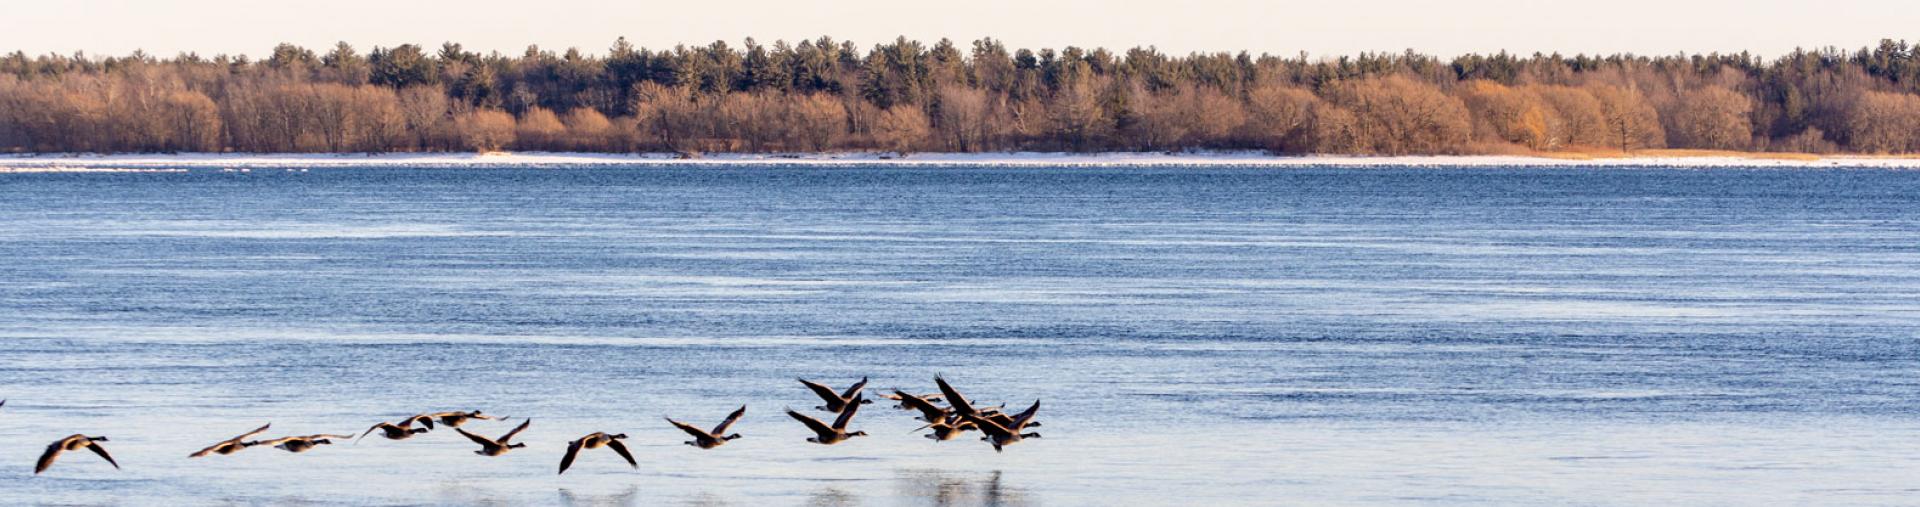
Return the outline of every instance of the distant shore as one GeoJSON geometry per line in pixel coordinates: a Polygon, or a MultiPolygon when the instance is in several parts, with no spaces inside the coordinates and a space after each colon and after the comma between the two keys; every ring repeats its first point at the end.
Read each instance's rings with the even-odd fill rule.
{"type": "Polygon", "coordinates": [[[610,166],[621,165],[679,166],[720,165],[842,167],[897,165],[941,167],[991,166],[1006,167],[1199,167],[1203,166],[1292,167],[1444,167],[1519,168],[1523,167],[1848,168],[1920,169],[1920,157],[1903,157],[1683,151],[1650,151],[1626,156],[1579,154],[1502,155],[1350,156],[1346,155],[1278,156],[1255,152],[1139,153],[1053,153],[1031,152],[979,153],[916,153],[903,157],[888,153],[860,152],[791,154],[711,154],[690,158],[664,153],[626,154],[554,152],[321,154],[188,153],[180,154],[0,154],[0,173],[55,172],[132,172],[197,168],[319,168],[333,167],[456,168],[610,166]]]}

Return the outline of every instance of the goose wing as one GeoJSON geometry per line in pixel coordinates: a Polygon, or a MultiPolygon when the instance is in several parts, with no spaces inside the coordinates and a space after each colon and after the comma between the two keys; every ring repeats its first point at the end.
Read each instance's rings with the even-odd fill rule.
{"type": "Polygon", "coordinates": [[[853,398],[860,393],[867,384],[869,379],[863,376],[862,380],[852,385],[845,391],[838,396],[844,400],[853,398]]]}
{"type": "Polygon", "coordinates": [[[103,446],[96,442],[89,441],[87,448],[107,461],[117,470],[121,468],[116,461],[103,446]]]}
{"type": "Polygon", "coordinates": [[[853,399],[849,400],[847,408],[845,407],[833,425],[834,430],[844,430],[857,412],[864,399],[864,395],[856,395],[853,399]]]}
{"type": "Polygon", "coordinates": [[[588,437],[581,438],[570,442],[561,462],[559,466],[558,474],[563,474],[574,462],[582,446],[582,442],[588,437]]]}
{"type": "Polygon", "coordinates": [[[217,443],[190,454],[188,458],[195,458],[204,457],[212,454],[221,448],[232,445],[239,445],[244,447],[245,445],[240,439],[231,439],[217,443]]]}
{"type": "Polygon", "coordinates": [[[792,410],[788,409],[787,414],[791,417],[801,422],[817,434],[823,439],[831,437],[838,433],[833,428],[813,418],[792,410]]]}
{"type": "Polygon", "coordinates": [[[1040,407],[1040,400],[1036,400],[1034,404],[1020,413],[1013,416],[1013,424],[1007,428],[1017,431],[1027,425],[1037,413],[1040,407]]]}
{"type": "Polygon", "coordinates": [[[617,453],[629,463],[631,467],[637,468],[637,462],[626,446],[618,439],[614,439],[610,438],[607,444],[607,446],[617,453]]]}
{"type": "Polygon", "coordinates": [[[1003,413],[995,412],[985,412],[977,415],[1002,426],[1011,428],[1015,423],[1015,419],[1003,413]]]}
{"type": "Polygon", "coordinates": [[[420,414],[409,418],[399,425],[403,427],[409,426],[415,422],[421,422],[428,430],[435,429],[435,425],[434,418],[425,414],[420,414]]]}
{"type": "Polygon", "coordinates": [[[742,405],[740,408],[733,412],[722,422],[713,428],[712,432],[713,436],[724,437],[732,425],[736,423],[743,416],[746,411],[746,406],[742,405]]]}
{"type": "Polygon", "coordinates": [[[934,405],[931,402],[919,397],[895,389],[894,393],[902,404],[908,408],[920,411],[923,415],[923,419],[929,421],[938,421],[947,414],[947,410],[934,405]]]}
{"type": "Polygon", "coordinates": [[[298,436],[290,436],[288,437],[284,437],[253,442],[254,445],[274,446],[291,441],[307,439],[306,437],[298,436]]]}
{"type": "Polygon", "coordinates": [[[35,469],[35,474],[38,474],[49,468],[63,451],[66,443],[71,437],[67,439],[62,439],[49,445],[42,455],[38,458],[35,469]]]}
{"type": "Polygon", "coordinates": [[[829,406],[834,404],[843,402],[845,400],[830,387],[803,379],[797,379],[822,399],[827,402],[829,406]]]}
{"type": "Polygon", "coordinates": [[[386,427],[393,427],[392,423],[381,422],[372,426],[355,439],[356,443],[372,432],[386,427]]]}
{"type": "Polygon", "coordinates": [[[943,377],[938,375],[934,378],[943,396],[952,408],[954,413],[963,415],[976,413],[970,402],[956,391],[952,386],[945,381],[943,377]]]}
{"type": "Polygon", "coordinates": [[[194,453],[189,456],[191,458],[203,457],[211,454],[218,449],[224,446],[235,444],[240,444],[243,440],[257,435],[266,431],[270,428],[271,424],[269,423],[260,427],[248,432],[216,443],[194,453]]]}
{"type": "Polygon", "coordinates": [[[263,433],[269,429],[272,423],[268,423],[251,431],[229,439],[228,442],[234,442],[243,440],[257,435],[263,433]]]}
{"type": "Polygon", "coordinates": [[[527,417],[522,424],[498,439],[498,443],[505,445],[512,439],[530,426],[531,419],[527,417]]]}
{"type": "Polygon", "coordinates": [[[676,421],[670,418],[666,418],[667,421],[681,430],[697,438],[713,438],[713,436],[706,431],[682,422],[676,421]]]}
{"type": "Polygon", "coordinates": [[[965,419],[975,424],[979,430],[997,439],[1010,438],[1014,433],[1005,427],[990,420],[969,414],[964,416],[965,419]]]}
{"type": "Polygon", "coordinates": [[[343,439],[348,438],[354,438],[353,434],[316,434],[305,437],[309,439],[328,439],[339,438],[343,439]]]}
{"type": "Polygon", "coordinates": [[[455,428],[456,432],[464,436],[475,443],[487,448],[498,447],[502,444],[485,437],[468,432],[460,428],[455,428]]]}

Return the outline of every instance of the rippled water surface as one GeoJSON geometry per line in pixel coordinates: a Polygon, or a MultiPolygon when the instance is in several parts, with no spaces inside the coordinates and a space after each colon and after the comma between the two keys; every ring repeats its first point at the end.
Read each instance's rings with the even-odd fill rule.
{"type": "MultiPolygon", "coordinates": [[[[8,503],[103,504],[311,503],[400,504],[746,505],[1910,504],[1920,492],[1920,173],[1864,170],[1318,169],[662,168],[197,170],[183,174],[0,174],[0,399],[0,490],[8,503]],[[928,392],[939,372],[977,399],[1022,406],[1040,398],[1043,437],[996,452],[978,441],[932,442],[910,434],[918,421],[877,403],[854,422],[873,436],[823,448],[780,409],[818,404],[794,377],[928,392]],[[416,412],[469,408],[534,420],[525,449],[491,459],[453,432],[325,447],[302,455],[266,449],[188,461],[187,452],[268,421],[278,433],[353,432],[416,412]],[[30,466],[47,441],[76,432],[108,436],[121,471],[82,451],[37,478],[30,466]],[[553,473],[567,440],[592,431],[627,432],[641,465],[633,470],[604,450],[587,452],[566,476],[553,473]],[[663,414],[709,426],[745,403],[744,438],[712,452],[690,448],[663,414]]],[[[482,421],[466,428],[497,436],[512,425],[482,421]]]]}

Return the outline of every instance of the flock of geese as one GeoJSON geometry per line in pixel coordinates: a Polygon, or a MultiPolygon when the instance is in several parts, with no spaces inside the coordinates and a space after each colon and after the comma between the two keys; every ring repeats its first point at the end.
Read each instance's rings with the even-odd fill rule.
{"type": "MultiPolygon", "coordinates": [[[[499,456],[527,445],[512,440],[532,424],[529,417],[510,431],[494,439],[460,428],[472,420],[504,420],[475,411],[423,413],[395,422],[378,422],[360,434],[316,434],[254,439],[270,429],[270,423],[243,434],[215,443],[191,454],[189,458],[233,454],[252,447],[266,446],[298,454],[341,440],[354,439],[355,443],[376,431],[387,440],[403,440],[447,426],[481,447],[473,452],[483,456],[499,456]]],[[[923,395],[910,394],[897,389],[880,397],[898,402],[897,408],[918,412],[916,419],[927,423],[914,431],[931,430],[925,437],[937,441],[954,440],[969,431],[975,431],[998,452],[1007,446],[1041,434],[1025,431],[1041,425],[1033,419],[1040,406],[1038,399],[1024,411],[1008,415],[1001,407],[976,406],[938,375],[934,378],[940,392],[923,395]]],[[[862,393],[868,381],[865,377],[842,392],[804,378],[798,380],[825,402],[814,409],[837,415],[830,424],[790,408],[785,413],[811,430],[816,435],[806,440],[827,446],[867,435],[864,431],[849,431],[849,425],[862,405],[873,403],[862,393]]],[[[557,472],[563,475],[573,464],[581,451],[607,447],[637,469],[637,461],[622,440],[629,438],[623,433],[594,432],[569,442],[557,472]]],[[[48,470],[64,452],[87,449],[119,469],[119,465],[101,444],[110,440],[105,436],[74,434],[51,443],[34,466],[36,475],[48,470]]],[[[714,449],[742,436],[729,431],[747,412],[744,404],[711,429],[704,429],[667,417],[666,421],[694,438],[684,443],[702,449],[714,449]]]]}

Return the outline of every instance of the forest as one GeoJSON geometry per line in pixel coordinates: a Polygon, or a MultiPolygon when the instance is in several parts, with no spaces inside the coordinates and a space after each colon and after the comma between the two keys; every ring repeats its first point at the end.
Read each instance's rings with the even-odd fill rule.
{"type": "Polygon", "coordinates": [[[1228,53],[1163,54],[1155,49],[1014,49],[989,37],[962,47],[946,39],[930,45],[902,38],[868,47],[824,37],[806,41],[643,49],[620,39],[602,54],[529,48],[519,56],[470,52],[460,45],[376,47],[365,53],[344,42],[322,51],[282,43],[264,59],[224,55],[30,56],[17,51],[0,59],[0,153],[553,151],[709,153],[1097,151],[1263,150],[1277,154],[1470,154],[1627,153],[1658,148],[1765,152],[1895,154],[1920,152],[1920,46],[1889,40],[1861,49],[1798,50],[1770,60],[1747,54],[1637,55],[1475,54],[1448,59],[1409,52],[1318,58],[1228,53]]]}

